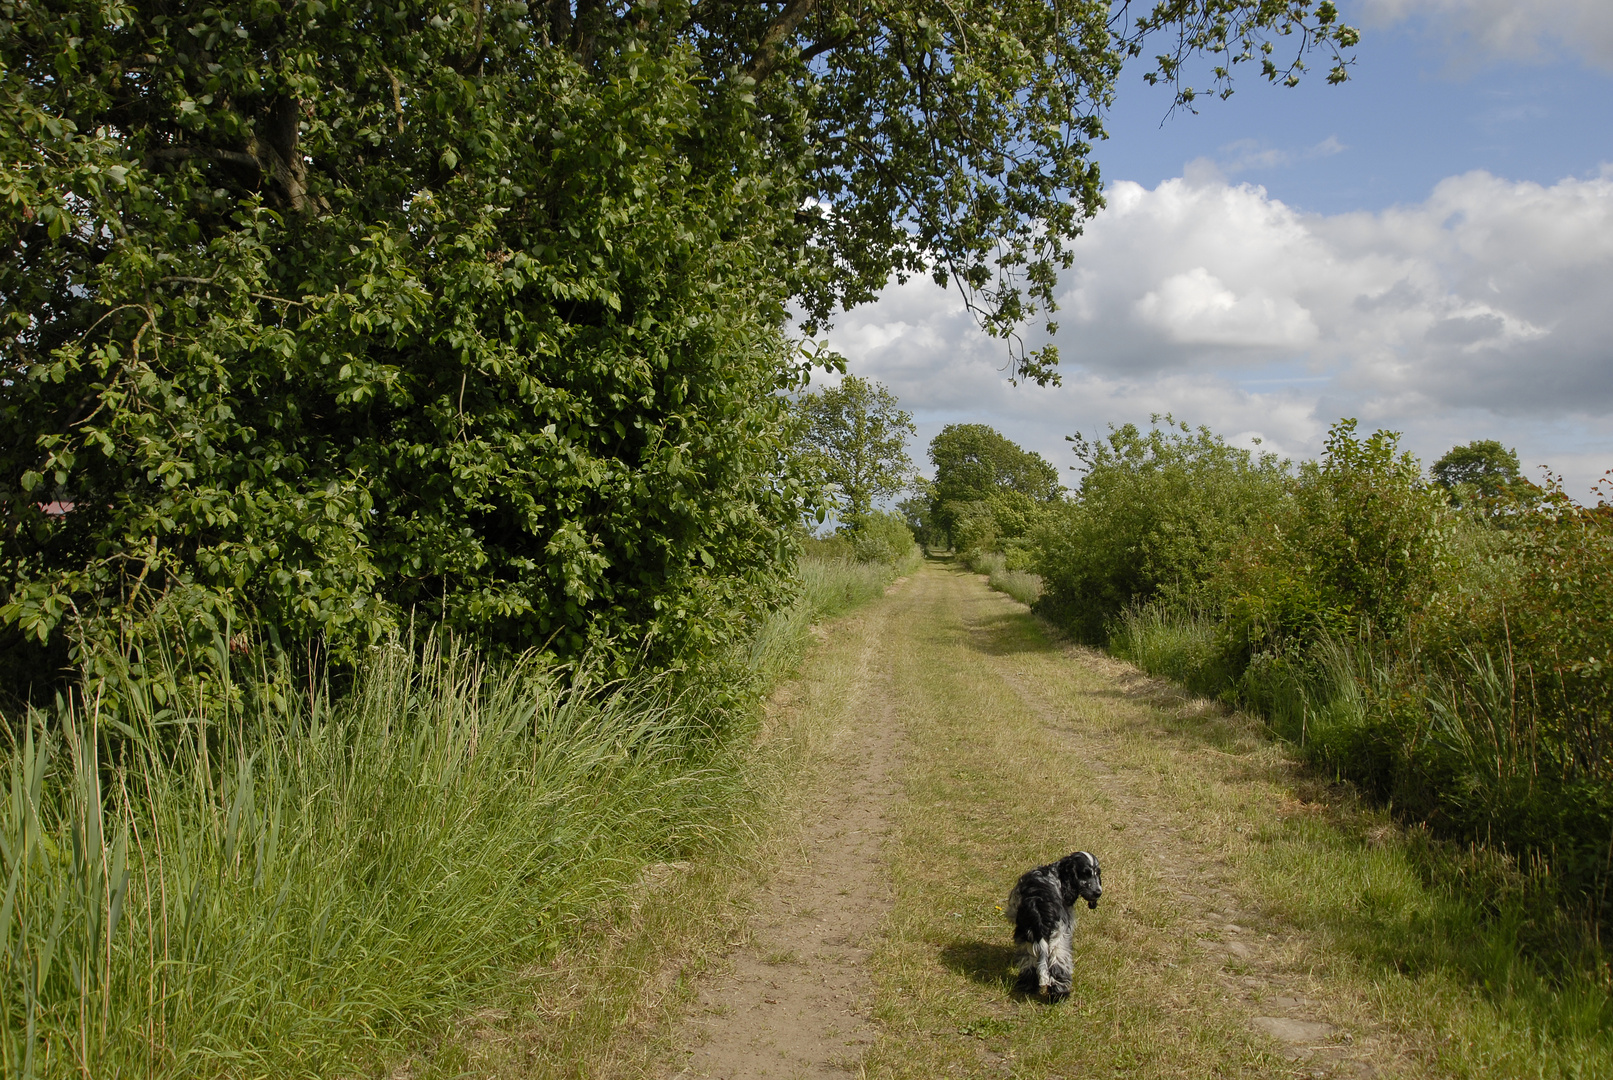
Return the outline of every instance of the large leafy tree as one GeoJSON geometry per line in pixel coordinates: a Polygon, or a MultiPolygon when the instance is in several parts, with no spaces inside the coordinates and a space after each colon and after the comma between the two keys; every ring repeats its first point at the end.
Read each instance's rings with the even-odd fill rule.
{"type": "Polygon", "coordinates": [[[802,395],[797,404],[799,427],[798,446],[805,463],[833,487],[840,505],[842,520],[854,530],[867,518],[876,501],[898,495],[909,487],[915,472],[905,444],[917,433],[909,413],[901,409],[897,397],[879,383],[848,375],[838,385],[802,395]]]}
{"type": "MultiPolygon", "coordinates": [[[[1101,190],[1090,152],[1122,62],[1165,34],[1152,74],[1178,83],[1192,53],[1217,54],[1213,80],[1246,57],[1283,79],[1309,50],[1349,48],[1355,39],[1326,0],[1169,0],[1141,13],[1095,1],[741,2],[314,0],[0,0],[0,417],[0,653],[33,671],[74,636],[102,634],[155,595],[183,610],[182,627],[216,644],[252,612],[273,632],[353,649],[415,608],[494,641],[575,651],[605,637],[683,655],[710,647],[767,596],[801,493],[783,463],[779,391],[798,385],[802,368],[783,333],[791,301],[811,331],[838,307],[869,298],[890,276],[924,272],[962,285],[988,327],[1006,335],[1050,301],[1057,269],[1101,190]],[[1269,40],[1298,43],[1291,63],[1274,63],[1269,40]]],[[[1054,356],[1022,352],[1019,375],[1048,380],[1054,356]]]]}
{"type": "Polygon", "coordinates": [[[1465,445],[1454,447],[1438,459],[1428,470],[1434,481],[1448,492],[1455,505],[1486,506],[1498,510],[1507,498],[1522,496],[1531,486],[1522,476],[1517,452],[1494,440],[1475,440],[1465,445]]]}
{"type": "Polygon", "coordinates": [[[935,469],[935,477],[931,489],[932,497],[940,501],[966,501],[986,498],[1000,491],[1011,490],[1042,502],[1055,498],[1061,490],[1057,468],[1038,453],[1024,449],[989,426],[982,424],[952,424],[945,427],[930,443],[929,456],[935,469]]]}
{"type": "Polygon", "coordinates": [[[1061,496],[1058,470],[1038,453],[1026,450],[985,424],[955,424],[946,426],[930,443],[928,453],[936,474],[928,487],[931,526],[945,534],[954,545],[961,541],[960,528],[966,519],[998,516],[993,510],[1010,510],[1025,518],[1038,505],[1050,504],[1061,496]]]}
{"type": "Polygon", "coordinates": [[[353,650],[413,609],[494,642],[574,652],[606,637],[665,656],[699,652],[731,630],[729,614],[765,600],[799,502],[782,470],[779,390],[794,385],[797,366],[783,340],[782,230],[794,227],[766,180],[780,168],[744,101],[704,95],[698,56],[624,30],[584,64],[575,50],[544,47],[522,4],[453,8],[251,4],[193,10],[161,4],[145,7],[11,6],[3,38],[6,223],[12,243],[0,262],[4,355],[4,610],[14,656],[27,646],[60,651],[66,628],[102,636],[155,595],[180,608],[178,625],[211,641],[252,614],[272,633],[353,650]]]}

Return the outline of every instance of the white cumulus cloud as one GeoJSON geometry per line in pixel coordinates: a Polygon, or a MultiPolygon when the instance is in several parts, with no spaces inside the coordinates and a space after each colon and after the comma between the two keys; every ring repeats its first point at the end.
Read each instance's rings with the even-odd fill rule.
{"type": "Polygon", "coordinates": [[[1299,358],[1341,380],[1420,408],[1473,405],[1499,412],[1610,411],[1613,400],[1608,344],[1613,318],[1602,298],[1613,294],[1613,175],[1565,180],[1553,186],[1511,182],[1478,172],[1444,180],[1425,202],[1380,212],[1321,216],[1294,211],[1256,186],[1177,178],[1150,190],[1129,182],[1115,185],[1108,209],[1090,225],[1064,298],[1071,315],[1060,338],[1061,350],[1082,366],[1107,371],[1222,369],[1299,358]]]}
{"type": "Polygon", "coordinates": [[[1323,216],[1296,211],[1252,184],[1232,184],[1208,168],[1150,189],[1125,181],[1110,188],[1108,208],[1091,222],[1062,285],[1059,344],[1066,384],[1061,390],[1008,386],[1002,374],[1006,350],[978,333],[958,299],[923,282],[890,288],[878,304],[845,315],[831,338],[859,373],[886,381],[918,416],[925,440],[943,423],[979,419],[1066,464],[1063,434],[1100,432],[1106,420],[1142,422],[1159,411],[1291,454],[1314,454],[1328,423],[1342,415],[1405,431],[1411,447],[1427,457],[1470,438],[1499,437],[1521,448],[1529,459],[1561,468],[1580,492],[1613,463],[1613,262],[1613,172],[1546,185],[1508,181],[1480,171],[1446,179],[1422,202],[1379,211],[1323,216]]]}
{"type": "Polygon", "coordinates": [[[1172,344],[1259,347],[1299,346],[1312,342],[1318,334],[1311,314],[1288,297],[1274,297],[1258,287],[1241,296],[1229,289],[1203,266],[1170,276],[1134,303],[1133,310],[1142,323],[1153,326],[1172,344]]]}

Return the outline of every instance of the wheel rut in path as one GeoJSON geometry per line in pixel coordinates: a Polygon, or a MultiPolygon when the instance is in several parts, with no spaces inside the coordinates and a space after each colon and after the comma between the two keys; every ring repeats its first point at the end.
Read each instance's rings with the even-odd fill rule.
{"type": "MultiPolygon", "coordinates": [[[[725,969],[705,980],[680,1040],[684,1047],[667,1077],[724,1079],[845,1077],[874,1038],[867,971],[868,945],[892,905],[880,847],[891,826],[889,809],[899,790],[896,775],[901,755],[901,737],[891,699],[890,673],[878,648],[885,636],[869,626],[852,692],[845,705],[846,725],[831,756],[829,780],[802,812],[802,828],[777,874],[757,892],[748,934],[735,944],[725,969]]],[[[890,618],[887,606],[869,619],[890,618]]]]}
{"type": "MultiPolygon", "coordinates": [[[[1253,897],[1238,897],[1231,881],[1234,871],[1209,841],[1193,839],[1195,808],[1163,788],[1158,772],[1141,767],[1112,725],[1083,722],[1050,700],[1034,681],[999,662],[997,673],[1030,712],[1088,768],[1086,782],[1103,794],[1132,851],[1147,854],[1148,865],[1124,868],[1130,883],[1177,913],[1174,942],[1161,949],[1169,965],[1193,969],[1205,986],[1219,986],[1223,1007],[1242,1014],[1249,1028],[1265,1037],[1300,1076],[1367,1078],[1396,1070],[1407,1050],[1368,1023],[1362,1012],[1337,999],[1324,976],[1319,978],[1304,934],[1267,913],[1253,897]]],[[[1086,648],[1066,644],[1059,650],[1067,671],[1086,672],[1095,695],[1121,694],[1103,710],[1108,717],[1129,716],[1142,732],[1150,726],[1144,718],[1152,709],[1187,716],[1218,714],[1219,709],[1127,664],[1086,648]]],[[[998,609],[1003,602],[994,596],[984,603],[998,609]]]]}

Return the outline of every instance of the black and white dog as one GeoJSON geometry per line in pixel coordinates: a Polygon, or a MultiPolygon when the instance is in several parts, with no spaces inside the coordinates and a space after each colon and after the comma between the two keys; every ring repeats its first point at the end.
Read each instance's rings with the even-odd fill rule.
{"type": "Polygon", "coordinates": [[[1084,900],[1094,910],[1102,893],[1098,858],[1087,852],[1076,851],[1052,864],[1042,866],[1023,874],[1009,895],[1004,908],[1006,917],[1015,924],[1014,939],[1019,946],[1020,990],[1047,994],[1055,1001],[1070,995],[1073,977],[1072,938],[1077,900],[1084,900]]]}

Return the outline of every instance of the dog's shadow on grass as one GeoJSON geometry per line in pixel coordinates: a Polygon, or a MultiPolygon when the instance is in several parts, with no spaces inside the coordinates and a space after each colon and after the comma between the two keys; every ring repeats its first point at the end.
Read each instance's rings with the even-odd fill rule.
{"type": "Polygon", "coordinates": [[[1018,987],[1016,972],[1017,948],[1010,944],[973,940],[957,940],[941,948],[939,958],[943,967],[979,985],[991,988],[1016,1001],[1043,1001],[1036,993],[1027,993],[1018,987]]]}

